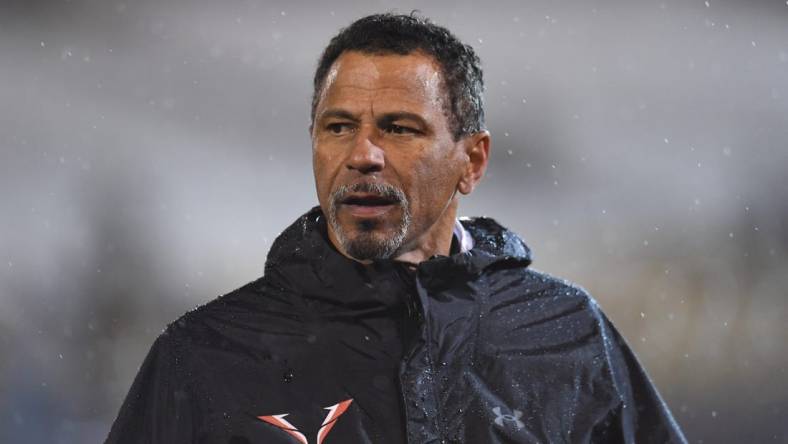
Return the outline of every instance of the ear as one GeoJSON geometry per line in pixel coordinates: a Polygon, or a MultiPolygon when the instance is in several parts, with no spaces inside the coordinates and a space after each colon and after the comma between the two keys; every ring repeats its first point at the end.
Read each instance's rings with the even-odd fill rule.
{"type": "Polygon", "coordinates": [[[463,141],[467,162],[465,169],[458,183],[457,190],[461,193],[466,195],[471,193],[482,178],[487,168],[491,143],[491,137],[489,132],[485,130],[473,134],[466,137],[463,141]]]}

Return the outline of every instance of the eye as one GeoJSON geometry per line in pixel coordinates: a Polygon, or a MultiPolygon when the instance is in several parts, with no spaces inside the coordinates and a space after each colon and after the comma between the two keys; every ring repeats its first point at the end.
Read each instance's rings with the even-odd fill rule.
{"type": "Polygon", "coordinates": [[[349,123],[341,122],[333,122],[335,123],[330,123],[326,125],[326,130],[334,135],[342,135],[347,134],[353,131],[353,125],[349,123]]]}
{"type": "Polygon", "coordinates": [[[421,132],[416,129],[406,126],[398,125],[394,124],[390,124],[384,128],[384,131],[390,133],[398,135],[409,135],[418,134],[421,132]]]}

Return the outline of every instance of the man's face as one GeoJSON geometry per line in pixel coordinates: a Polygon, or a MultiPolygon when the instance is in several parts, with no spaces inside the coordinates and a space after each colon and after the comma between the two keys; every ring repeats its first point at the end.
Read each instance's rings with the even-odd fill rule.
{"type": "Polygon", "coordinates": [[[446,96],[439,67],[433,59],[420,53],[405,55],[372,55],[348,51],[338,58],[327,75],[317,106],[312,132],[313,150],[313,165],[319,202],[329,221],[329,237],[347,254],[359,260],[386,258],[401,254],[427,238],[438,222],[445,225],[446,213],[468,162],[462,142],[453,140],[445,110],[446,96]]]}

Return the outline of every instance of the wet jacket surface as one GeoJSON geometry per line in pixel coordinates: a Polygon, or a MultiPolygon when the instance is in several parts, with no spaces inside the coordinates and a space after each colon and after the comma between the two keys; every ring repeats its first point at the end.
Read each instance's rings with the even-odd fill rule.
{"type": "Polygon", "coordinates": [[[316,207],[287,228],[271,247],[263,277],[190,312],[171,324],[150,349],[113,426],[106,443],[348,444],[352,443],[684,443],[680,430],[631,351],[588,294],[579,287],[529,268],[530,252],[520,238],[488,218],[461,221],[476,245],[468,252],[431,258],[415,268],[387,259],[366,266],[341,256],[327,240],[323,215],[316,207]]]}

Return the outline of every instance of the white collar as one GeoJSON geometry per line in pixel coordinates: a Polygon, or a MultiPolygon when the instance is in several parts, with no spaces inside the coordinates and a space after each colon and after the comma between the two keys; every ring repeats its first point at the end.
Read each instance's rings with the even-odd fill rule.
{"type": "Polygon", "coordinates": [[[464,253],[472,249],[474,245],[474,241],[472,237],[468,231],[464,227],[459,220],[460,219],[455,219],[455,223],[453,229],[453,235],[457,238],[460,248],[460,252],[464,253]]]}

